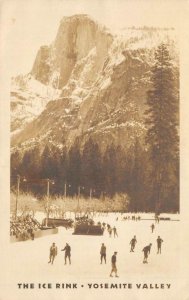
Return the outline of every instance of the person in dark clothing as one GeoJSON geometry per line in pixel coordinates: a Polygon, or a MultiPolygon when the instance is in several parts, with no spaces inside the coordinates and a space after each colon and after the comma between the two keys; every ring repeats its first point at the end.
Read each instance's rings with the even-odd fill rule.
{"type": "Polygon", "coordinates": [[[33,239],[34,241],[34,237],[35,237],[33,229],[31,229],[30,233],[32,241],[33,239]]]}
{"type": "Polygon", "coordinates": [[[102,243],[101,250],[100,249],[101,261],[101,265],[103,260],[104,259],[106,265],[106,245],[105,247],[104,243],[102,243]]]}
{"type": "Polygon", "coordinates": [[[148,246],[144,247],[142,251],[144,252],[144,256],[143,263],[148,263],[147,260],[148,256],[150,253],[152,244],[150,243],[148,246]]]}
{"type": "Polygon", "coordinates": [[[155,230],[155,225],[153,224],[152,223],[151,228],[153,234],[154,228],[155,230]]]}
{"type": "Polygon", "coordinates": [[[117,252],[114,252],[114,253],[111,259],[112,267],[110,275],[110,277],[114,277],[112,275],[112,273],[115,273],[115,277],[118,277],[117,273],[117,269],[116,262],[117,259],[116,255],[117,257],[117,252]]]}
{"type": "Polygon", "coordinates": [[[130,252],[134,252],[134,249],[137,242],[136,237],[135,235],[131,240],[130,243],[131,247],[130,252]]]}
{"type": "Polygon", "coordinates": [[[118,235],[116,227],[115,226],[113,227],[114,239],[117,235],[118,238],[118,235]]]}
{"type": "Polygon", "coordinates": [[[157,254],[159,254],[160,253],[161,255],[161,247],[163,240],[159,237],[161,236],[158,236],[157,241],[157,254]]]}
{"type": "Polygon", "coordinates": [[[69,260],[69,264],[71,264],[71,248],[69,244],[67,242],[66,245],[67,246],[63,247],[65,248],[60,251],[65,251],[65,266],[67,262],[67,257],[69,260]]]}
{"type": "Polygon", "coordinates": [[[47,262],[53,264],[55,257],[57,254],[57,248],[55,244],[56,243],[53,243],[50,248],[49,262],[47,262]]]}

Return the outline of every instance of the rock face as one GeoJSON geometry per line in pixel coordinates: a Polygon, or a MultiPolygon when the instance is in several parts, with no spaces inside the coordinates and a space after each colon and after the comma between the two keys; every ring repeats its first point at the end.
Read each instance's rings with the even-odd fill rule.
{"type": "Polygon", "coordinates": [[[77,62],[87,56],[91,50],[95,48],[96,54],[95,63],[94,67],[91,71],[90,78],[94,79],[101,68],[105,58],[107,56],[109,47],[113,40],[112,35],[101,28],[92,20],[86,15],[76,15],[72,17],[64,17],[60,24],[60,26],[55,41],[50,47],[46,46],[41,47],[38,53],[31,73],[35,78],[43,83],[48,83],[51,79],[52,74],[55,72],[59,72],[59,79],[58,86],[61,88],[66,85],[77,62]]]}
{"type": "Polygon", "coordinates": [[[46,46],[41,46],[41,47],[38,52],[32,69],[31,74],[34,75],[34,78],[44,84],[48,84],[49,80],[50,72],[50,47],[46,46]]]}
{"type": "MultiPolygon", "coordinates": [[[[86,15],[77,15],[70,17],[65,17],[61,22],[55,41],[49,46],[41,47],[36,57],[31,73],[25,77],[25,86],[32,81],[52,91],[51,95],[45,98],[44,103],[39,112],[26,119],[24,125],[18,134],[14,134],[12,138],[12,146],[22,148],[31,147],[39,143],[43,144],[50,142],[56,145],[64,145],[71,146],[77,137],[83,144],[91,135],[104,149],[109,143],[121,144],[126,148],[138,137],[143,138],[145,127],[143,123],[143,114],[145,107],[146,93],[150,86],[150,71],[154,58],[154,50],[162,41],[168,45],[174,61],[175,82],[178,86],[178,57],[174,30],[147,28],[134,29],[136,28],[124,29],[119,35],[111,34],[106,28],[99,25],[86,15]]],[[[13,129],[19,129],[19,106],[15,97],[19,98],[19,92],[12,100],[13,129]],[[17,126],[14,125],[17,116],[17,126]]],[[[26,96],[25,100],[20,104],[26,115],[31,98],[26,96]]],[[[33,102],[40,103],[39,97],[33,96],[33,102]]],[[[36,95],[36,90],[33,86],[32,95],[36,95]]],[[[19,90],[21,84],[17,82],[17,90],[19,90]]]]}
{"type": "Polygon", "coordinates": [[[13,135],[23,130],[27,124],[34,120],[44,109],[49,100],[51,100],[59,96],[60,90],[55,89],[51,86],[48,86],[35,79],[30,73],[26,75],[20,75],[15,78],[12,78],[11,89],[11,131],[13,135]]]}

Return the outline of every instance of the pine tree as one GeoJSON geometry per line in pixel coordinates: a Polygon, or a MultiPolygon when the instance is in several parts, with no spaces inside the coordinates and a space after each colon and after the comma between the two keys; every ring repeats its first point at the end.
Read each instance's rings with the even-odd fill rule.
{"type": "Polygon", "coordinates": [[[66,185],[68,178],[67,180],[68,166],[68,158],[67,151],[66,147],[61,150],[60,159],[59,171],[58,180],[59,192],[62,194],[64,194],[65,190],[65,183],[66,185]]]}
{"type": "Polygon", "coordinates": [[[22,159],[21,161],[21,156],[19,152],[20,151],[16,151],[11,154],[10,166],[11,170],[11,176],[10,181],[11,187],[16,185],[17,179],[17,175],[20,174],[20,167],[21,163],[22,159]]]}
{"type": "Polygon", "coordinates": [[[46,179],[54,179],[55,174],[55,166],[53,162],[53,154],[49,146],[47,145],[46,145],[41,156],[41,178],[46,179]]]}
{"type": "Polygon", "coordinates": [[[59,194],[60,194],[61,188],[63,185],[63,183],[60,184],[61,170],[61,151],[57,146],[56,148],[55,146],[51,148],[51,153],[50,162],[52,170],[51,171],[51,176],[54,180],[53,189],[54,193],[59,194]]]}
{"type": "Polygon", "coordinates": [[[40,178],[41,168],[41,162],[40,151],[38,147],[36,147],[31,150],[31,158],[32,162],[30,171],[31,177],[35,178],[37,178],[35,179],[40,178]]]}
{"type": "Polygon", "coordinates": [[[68,155],[68,169],[67,176],[69,187],[68,193],[73,196],[74,194],[75,196],[78,192],[78,187],[80,186],[81,182],[81,159],[80,148],[78,142],[76,141],[72,147],[70,149],[68,155]]]}
{"type": "Polygon", "coordinates": [[[103,164],[104,174],[104,178],[105,190],[107,196],[108,194],[111,198],[116,192],[116,152],[115,147],[112,143],[110,146],[108,146],[104,155],[103,164]]]}
{"type": "Polygon", "coordinates": [[[98,197],[100,194],[103,188],[102,171],[102,166],[101,153],[98,144],[93,141],[91,137],[85,144],[84,147],[82,155],[82,184],[85,188],[84,192],[86,196],[90,196],[89,195],[90,190],[92,190],[92,194],[98,197]]]}
{"type": "Polygon", "coordinates": [[[11,154],[11,163],[10,161],[11,169],[11,175],[12,177],[16,177],[19,173],[19,168],[21,161],[21,156],[19,152],[20,151],[15,151],[15,152],[11,154]]]}
{"type": "Polygon", "coordinates": [[[100,196],[102,191],[103,191],[104,187],[103,175],[102,166],[102,161],[101,152],[98,144],[96,142],[94,145],[93,152],[92,157],[93,155],[93,166],[92,164],[93,172],[93,185],[95,190],[93,192],[94,195],[98,197],[100,196]]]}
{"type": "Polygon", "coordinates": [[[145,207],[144,202],[145,202],[147,193],[146,192],[146,171],[148,163],[147,162],[147,155],[138,138],[137,137],[134,144],[129,151],[133,154],[130,157],[131,167],[130,165],[129,180],[129,194],[131,199],[130,202],[130,209],[135,212],[140,211],[144,211],[145,207]]]}
{"type": "MultiPolygon", "coordinates": [[[[155,55],[155,64],[152,70],[151,80],[152,86],[151,90],[148,91],[147,96],[147,102],[148,108],[146,111],[146,123],[147,127],[146,142],[149,148],[151,164],[151,172],[150,176],[152,179],[152,193],[151,197],[152,205],[152,209],[168,210],[168,204],[171,200],[172,194],[172,189],[175,184],[178,184],[178,179],[176,176],[176,167],[178,160],[178,128],[177,130],[178,122],[178,92],[176,88],[176,80],[174,76],[171,58],[168,50],[165,44],[161,44],[157,49],[155,55]]],[[[169,210],[171,205],[169,204],[169,210]]]]}
{"type": "Polygon", "coordinates": [[[20,168],[20,173],[23,177],[27,177],[30,178],[32,174],[32,150],[29,150],[25,152],[23,156],[20,168]]]}
{"type": "Polygon", "coordinates": [[[116,188],[115,188],[117,193],[123,193],[127,191],[126,171],[126,156],[125,152],[121,146],[119,146],[121,145],[117,146],[115,150],[116,156],[115,174],[116,180],[116,188]]]}

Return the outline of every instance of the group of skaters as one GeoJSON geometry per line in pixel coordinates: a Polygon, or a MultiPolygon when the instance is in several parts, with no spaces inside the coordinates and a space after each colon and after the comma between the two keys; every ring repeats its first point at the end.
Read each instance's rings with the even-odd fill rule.
{"type": "MultiPolygon", "coordinates": [[[[111,268],[110,277],[113,277],[113,272],[115,275],[115,277],[118,277],[117,270],[117,264],[116,266],[117,258],[117,252],[115,251],[111,258],[111,268]]],[[[67,242],[65,246],[61,251],[65,251],[64,260],[64,264],[67,265],[67,259],[70,265],[71,263],[71,247],[67,242]]],[[[55,243],[53,243],[50,248],[49,260],[48,264],[49,263],[53,264],[54,260],[58,253],[57,247],[55,243]]],[[[151,251],[152,243],[150,243],[150,244],[144,247],[142,251],[144,254],[143,264],[148,263],[148,257],[151,251]]],[[[102,243],[100,250],[100,264],[103,264],[103,261],[106,265],[106,247],[104,243],[102,243]]],[[[130,242],[130,252],[134,252],[135,247],[137,242],[136,235],[134,235],[130,242]]],[[[157,254],[161,254],[161,248],[163,241],[162,239],[159,235],[156,241],[157,241],[157,254]]]]}
{"type": "MultiPolygon", "coordinates": [[[[67,264],[67,260],[68,260],[70,265],[71,263],[71,248],[69,244],[67,242],[65,246],[62,250],[61,248],[61,251],[65,251],[64,262],[65,266],[67,264]]],[[[54,260],[58,253],[58,251],[57,247],[55,243],[52,243],[51,247],[50,248],[49,259],[48,263],[49,263],[53,264],[54,260]]]]}
{"type": "Polygon", "coordinates": [[[114,225],[114,227],[111,227],[108,223],[107,226],[107,231],[109,234],[110,239],[112,236],[112,232],[114,237],[114,238],[119,236],[118,235],[117,229],[114,225]]]}
{"type": "Polygon", "coordinates": [[[133,215],[131,216],[125,216],[121,219],[124,221],[128,220],[139,221],[141,220],[141,217],[139,216],[133,215]]]}
{"type": "MultiPolygon", "coordinates": [[[[117,261],[117,252],[114,252],[111,259],[112,267],[110,275],[111,278],[112,276],[112,274],[115,273],[115,277],[118,277],[117,272],[116,259],[117,261]]],[[[142,251],[144,254],[144,256],[143,263],[148,263],[148,261],[147,260],[151,250],[152,244],[151,242],[150,244],[144,247],[142,251]]],[[[100,250],[101,258],[101,265],[102,263],[104,258],[105,264],[106,262],[106,247],[103,242],[101,248],[101,252],[100,250]]],[[[157,243],[157,254],[161,254],[161,248],[163,241],[161,237],[159,235],[156,241],[157,243]]],[[[134,252],[135,247],[137,242],[136,236],[135,236],[131,239],[130,243],[131,249],[130,247],[130,252],[134,252]]]]}
{"type": "MultiPolygon", "coordinates": [[[[144,252],[144,256],[143,263],[148,263],[148,261],[147,260],[151,250],[152,244],[151,242],[150,244],[144,247],[142,251],[144,252]]],[[[157,243],[157,254],[161,254],[161,248],[163,241],[161,237],[159,235],[156,241],[157,243]]],[[[136,236],[135,236],[131,239],[130,244],[130,252],[134,252],[135,247],[137,242],[136,236]]],[[[151,231],[153,234],[155,227],[155,225],[152,223],[150,227],[151,227],[151,231]]],[[[159,224],[159,221],[158,222],[159,224]]]]}
{"type": "Polygon", "coordinates": [[[104,233],[107,228],[107,231],[109,235],[109,237],[112,237],[112,234],[114,238],[119,236],[118,235],[117,229],[114,225],[113,228],[110,224],[106,224],[104,221],[103,223],[99,222],[98,221],[97,225],[101,226],[101,227],[104,233]]]}
{"type": "MultiPolygon", "coordinates": [[[[118,252],[116,250],[111,257],[111,266],[110,277],[114,277],[112,276],[118,277],[117,262],[117,256],[118,252]]],[[[103,223],[98,222],[98,226],[99,225],[104,229],[102,230],[106,230],[111,238],[113,234],[114,237],[118,237],[118,235],[117,230],[115,226],[111,227],[109,224],[103,223]]],[[[65,246],[61,251],[64,251],[64,262],[66,266],[67,262],[71,265],[71,247],[67,242],[65,246]]],[[[151,252],[152,244],[153,243],[149,243],[142,249],[143,255],[143,263],[146,264],[148,263],[148,258],[151,252]]],[[[107,261],[106,250],[107,250],[106,245],[102,242],[100,249],[100,264],[106,263],[107,261]]],[[[49,263],[53,264],[54,260],[57,255],[57,247],[54,242],[50,248],[49,263]]],[[[135,252],[135,250],[137,243],[137,238],[135,234],[129,243],[130,247],[130,252],[135,252]]],[[[161,251],[163,240],[159,235],[156,240],[157,246],[157,254],[161,254],[161,251]]],[[[153,222],[150,226],[151,233],[153,234],[156,226],[155,226],[153,222]]],[[[159,218],[158,215],[155,219],[155,223],[159,223],[159,218]]],[[[139,216],[138,215],[136,219],[136,217],[131,220],[140,220],[139,216]]],[[[123,217],[126,218],[130,218],[128,217],[123,217]]]]}
{"type": "MultiPolygon", "coordinates": [[[[51,247],[50,248],[49,259],[48,263],[50,263],[53,265],[55,257],[57,256],[58,252],[58,251],[57,247],[55,243],[52,243],[51,247]]],[[[61,248],[61,251],[65,251],[64,260],[64,264],[66,265],[68,259],[70,265],[71,263],[71,248],[69,244],[67,242],[65,246],[62,250],[61,248]]],[[[114,252],[111,259],[112,268],[111,270],[110,277],[112,277],[112,274],[115,273],[115,277],[118,277],[117,272],[116,260],[117,252],[114,252]]],[[[100,263],[102,264],[104,259],[105,265],[106,263],[106,247],[103,242],[100,251],[100,263]]]]}
{"type": "MultiPolygon", "coordinates": [[[[148,261],[147,260],[151,250],[152,244],[151,242],[150,244],[144,247],[142,251],[144,252],[144,256],[143,263],[148,263],[148,261]]],[[[161,237],[159,235],[156,241],[157,241],[157,254],[161,254],[161,248],[163,241],[161,237]]]]}
{"type": "MultiPolygon", "coordinates": [[[[112,274],[115,273],[115,277],[118,277],[117,272],[117,268],[116,264],[117,258],[117,252],[114,252],[114,253],[111,258],[111,262],[112,266],[111,270],[110,277],[113,277],[112,274]]],[[[106,265],[106,247],[104,243],[102,243],[100,251],[100,261],[101,265],[103,262],[103,259],[106,265]]]]}
{"type": "Polygon", "coordinates": [[[30,239],[34,240],[34,232],[40,228],[40,223],[30,215],[28,213],[27,215],[19,216],[14,220],[11,220],[10,225],[10,234],[11,236],[15,236],[18,239],[24,241],[30,239]]]}

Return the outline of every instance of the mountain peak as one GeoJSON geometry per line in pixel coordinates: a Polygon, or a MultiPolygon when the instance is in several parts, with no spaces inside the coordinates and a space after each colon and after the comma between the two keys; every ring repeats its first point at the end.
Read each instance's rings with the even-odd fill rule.
{"type": "Polygon", "coordinates": [[[63,29],[63,31],[66,26],[75,26],[74,29],[75,29],[79,26],[91,26],[92,29],[97,31],[101,31],[111,35],[111,33],[109,29],[105,26],[101,24],[92,18],[90,15],[86,14],[74,14],[76,15],[68,16],[64,16],[60,22],[60,24],[59,31],[63,29]]]}
{"type": "Polygon", "coordinates": [[[89,54],[94,48],[99,59],[98,58],[98,64],[99,68],[102,68],[106,55],[107,56],[109,47],[113,40],[112,35],[107,31],[106,27],[100,25],[94,21],[87,14],[80,14],[62,18],[55,40],[49,47],[44,47],[39,50],[31,72],[34,78],[45,84],[50,84],[51,80],[55,73],[59,74],[57,80],[57,87],[62,88],[66,85],[74,68],[78,62],[89,54]]]}
{"type": "Polygon", "coordinates": [[[64,16],[60,22],[60,23],[67,22],[65,21],[70,22],[77,20],[79,20],[83,21],[88,20],[92,21],[96,23],[92,18],[93,17],[91,17],[87,14],[73,14],[75,15],[68,16],[64,16]]]}
{"type": "Polygon", "coordinates": [[[121,34],[110,34],[105,27],[100,25],[89,16],[85,14],[64,17],[61,21],[57,34],[53,43],[48,46],[42,46],[39,50],[29,77],[19,78],[13,86],[11,95],[12,99],[11,105],[12,111],[12,130],[18,130],[22,125],[22,129],[12,140],[14,146],[21,143],[23,147],[37,143],[53,141],[53,143],[71,145],[78,136],[83,144],[91,136],[96,140],[101,141],[101,146],[105,149],[109,142],[113,142],[117,145],[121,144],[127,147],[132,144],[136,137],[142,136],[145,130],[143,122],[143,113],[145,109],[146,93],[150,87],[150,71],[154,61],[154,52],[156,48],[162,41],[167,44],[174,61],[175,78],[178,78],[177,53],[175,45],[174,30],[125,28],[121,34]]]}
{"type": "Polygon", "coordinates": [[[62,24],[64,25],[66,23],[72,23],[77,22],[78,24],[85,23],[83,24],[88,23],[95,25],[96,25],[97,28],[102,30],[109,31],[109,29],[105,26],[101,24],[92,18],[90,15],[86,14],[76,14],[69,16],[65,16],[61,19],[60,24],[60,25],[62,24]]]}

